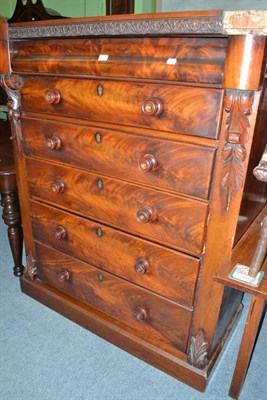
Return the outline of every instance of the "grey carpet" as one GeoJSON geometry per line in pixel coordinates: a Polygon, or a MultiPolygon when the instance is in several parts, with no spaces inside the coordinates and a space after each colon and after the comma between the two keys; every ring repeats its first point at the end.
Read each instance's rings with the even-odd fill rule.
{"type": "MultiPolygon", "coordinates": [[[[146,400],[196,400],[201,399],[214,400],[226,399],[245,321],[249,298],[245,297],[245,308],[237,326],[226,346],[225,351],[218,361],[216,370],[212,375],[208,388],[204,394],[198,392],[110,344],[21,293],[19,287],[19,280],[12,275],[13,266],[6,236],[6,228],[1,220],[0,225],[0,271],[1,311],[0,334],[1,341],[0,400],[146,400]]],[[[265,319],[240,399],[245,400],[267,399],[267,367],[266,363],[267,353],[266,345],[267,325],[265,319]]]]}

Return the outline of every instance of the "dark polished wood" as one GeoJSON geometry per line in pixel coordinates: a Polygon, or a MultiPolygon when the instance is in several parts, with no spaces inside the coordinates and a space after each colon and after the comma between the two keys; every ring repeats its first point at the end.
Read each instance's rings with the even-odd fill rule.
{"type": "Polygon", "coordinates": [[[57,206],[83,216],[94,219],[100,222],[109,224],[122,230],[180,249],[185,249],[194,254],[202,253],[207,213],[207,207],[206,203],[160,191],[146,188],[114,179],[68,167],[33,159],[27,159],[28,179],[31,197],[57,206]]]}
{"type": "Polygon", "coordinates": [[[17,195],[17,190],[16,175],[12,147],[10,125],[8,121],[0,120],[0,183],[1,203],[3,207],[3,212],[2,217],[5,223],[8,227],[8,238],[14,262],[14,275],[19,277],[22,276],[24,267],[22,263],[22,256],[23,236],[22,231],[19,205],[17,195]]]}
{"type": "Polygon", "coordinates": [[[169,347],[173,347],[172,353],[175,353],[175,348],[185,352],[188,333],[192,316],[191,311],[146,290],[131,284],[126,281],[100,269],[98,269],[59,252],[53,249],[36,244],[37,256],[37,277],[42,281],[50,284],[58,289],[71,295],[116,319],[126,324],[132,330],[139,331],[139,324],[142,323],[141,336],[149,338],[153,336],[153,341],[157,341],[161,344],[163,349],[167,350],[169,347]],[[145,310],[146,316],[133,315],[139,308],[145,310]]]}
{"type": "Polygon", "coordinates": [[[182,253],[177,252],[121,232],[93,221],[84,219],[36,202],[31,202],[31,209],[33,230],[36,240],[62,251],[72,256],[115,274],[146,288],[158,293],[182,304],[192,307],[199,265],[199,260],[182,253]],[[54,241],[54,236],[59,227],[64,227],[66,231],[65,240],[54,241]],[[139,274],[140,264],[145,268],[145,273],[139,274]],[[76,230],[78,225],[80,229],[76,230]]]}
{"type": "Polygon", "coordinates": [[[133,83],[96,79],[86,80],[76,79],[42,78],[34,76],[30,77],[23,77],[24,82],[21,93],[22,110],[26,116],[28,112],[52,114],[56,117],[61,115],[69,116],[74,115],[79,118],[107,122],[114,124],[118,122],[118,116],[121,125],[131,125],[143,128],[149,128],[213,138],[218,138],[219,122],[217,116],[220,111],[222,96],[222,90],[193,87],[166,85],[143,83],[133,83]],[[145,115],[142,110],[143,103],[149,100],[152,96],[161,99],[163,110],[160,115],[145,115]],[[57,103],[47,105],[45,98],[47,90],[59,92],[61,100],[57,103]],[[103,88],[103,94],[99,97],[98,90],[99,83],[103,88]]]}
{"type": "Polygon", "coordinates": [[[30,44],[26,41],[14,42],[12,52],[12,64],[14,71],[19,73],[32,72],[45,74],[50,73],[56,74],[59,70],[63,73],[70,74],[87,74],[93,76],[110,76],[120,78],[130,77],[149,79],[163,79],[169,81],[174,81],[222,85],[223,68],[227,45],[227,38],[189,38],[179,37],[169,38],[165,37],[159,38],[148,37],[144,38],[130,38],[122,39],[112,38],[69,39],[68,44],[62,39],[39,40],[30,44]],[[99,61],[100,54],[109,56],[106,61],[99,61]],[[47,62],[53,58],[53,62],[47,62]],[[72,68],[75,61],[75,69],[72,68]],[[112,68],[116,63],[116,69],[112,68]],[[166,64],[168,60],[170,64],[166,64]]]}
{"type": "Polygon", "coordinates": [[[24,134],[24,151],[27,156],[42,158],[49,160],[52,156],[54,162],[64,163],[109,176],[113,176],[122,179],[186,194],[205,199],[209,197],[212,169],[216,150],[210,147],[153,138],[149,136],[137,136],[124,132],[113,131],[109,129],[97,128],[59,123],[55,121],[42,121],[40,126],[40,120],[23,118],[22,123],[24,134]]]}
{"type": "MultiPolygon", "coordinates": [[[[204,390],[209,375],[242,306],[240,293],[215,281],[214,274],[232,256],[235,246],[234,239],[245,185],[254,151],[254,142],[265,140],[259,133],[253,138],[261,94],[265,61],[266,11],[211,11],[202,12],[114,16],[19,24],[13,24],[8,28],[11,65],[15,74],[3,77],[2,83],[8,95],[16,158],[19,192],[24,210],[23,219],[27,257],[27,272],[21,283],[24,292],[116,344],[198,389],[204,390]]],[[[7,34],[7,27],[3,25],[2,36],[7,34]]],[[[251,221],[256,217],[253,210],[251,221]]]]}
{"type": "Polygon", "coordinates": [[[203,392],[205,389],[207,379],[207,375],[205,371],[199,371],[187,363],[182,352],[176,351],[176,356],[169,352],[159,348],[158,343],[153,340],[153,336],[150,337],[148,342],[143,336],[137,336],[135,331],[128,331],[123,323],[119,323],[115,320],[62,292],[54,289],[51,285],[47,285],[38,280],[33,282],[23,277],[21,280],[21,288],[23,292],[64,316],[100,336],[119,347],[129,352],[142,360],[145,353],[147,362],[174,377],[203,392]]]}

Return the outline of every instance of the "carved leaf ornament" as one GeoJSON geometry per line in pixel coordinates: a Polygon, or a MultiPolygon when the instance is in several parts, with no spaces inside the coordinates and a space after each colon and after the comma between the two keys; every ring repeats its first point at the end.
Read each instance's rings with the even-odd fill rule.
{"type": "Polygon", "coordinates": [[[244,180],[244,171],[243,164],[247,156],[247,153],[245,145],[249,138],[248,131],[247,131],[250,126],[248,117],[252,112],[252,106],[254,97],[252,91],[230,90],[226,90],[224,105],[225,110],[228,114],[226,121],[226,141],[222,150],[223,164],[223,174],[221,184],[226,191],[226,209],[229,210],[231,201],[235,193],[242,187],[244,180]]]}
{"type": "Polygon", "coordinates": [[[209,344],[202,329],[199,329],[196,334],[196,335],[191,337],[190,347],[189,349],[188,358],[188,362],[195,367],[200,369],[204,369],[207,366],[208,362],[207,356],[208,352],[209,344]]]}
{"type": "Polygon", "coordinates": [[[17,140],[19,154],[22,150],[22,135],[20,117],[20,96],[19,89],[22,85],[22,81],[20,77],[16,75],[6,75],[1,77],[1,85],[5,91],[8,97],[8,101],[7,105],[8,109],[8,118],[11,124],[12,138],[17,140]]]}

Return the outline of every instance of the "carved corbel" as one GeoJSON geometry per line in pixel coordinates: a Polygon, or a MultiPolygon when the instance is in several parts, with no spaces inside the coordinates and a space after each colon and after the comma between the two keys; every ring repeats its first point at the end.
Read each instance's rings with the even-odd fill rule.
{"type": "Polygon", "coordinates": [[[193,366],[199,369],[205,369],[208,364],[208,354],[209,344],[208,340],[205,335],[203,329],[199,329],[196,334],[196,335],[191,337],[191,338],[188,355],[188,362],[193,366]]]}
{"type": "Polygon", "coordinates": [[[252,108],[254,97],[254,91],[238,90],[233,90],[227,89],[225,94],[224,103],[224,108],[227,114],[225,133],[225,143],[222,152],[223,163],[221,184],[222,188],[226,193],[226,210],[229,210],[231,201],[234,197],[236,192],[243,186],[244,180],[244,169],[243,164],[247,156],[246,144],[249,138],[248,130],[250,127],[249,116],[252,112],[252,108]]]}
{"type": "Polygon", "coordinates": [[[31,251],[30,250],[26,258],[27,262],[26,267],[24,270],[24,275],[27,279],[34,280],[37,278],[37,272],[36,261],[31,251]]]}
{"type": "Polygon", "coordinates": [[[15,75],[1,75],[1,85],[5,91],[7,95],[8,99],[7,105],[8,111],[8,117],[10,121],[11,125],[12,139],[16,140],[19,153],[21,154],[22,150],[22,136],[20,116],[21,116],[20,109],[21,104],[20,97],[19,89],[21,88],[22,84],[22,80],[19,76],[15,75]]]}

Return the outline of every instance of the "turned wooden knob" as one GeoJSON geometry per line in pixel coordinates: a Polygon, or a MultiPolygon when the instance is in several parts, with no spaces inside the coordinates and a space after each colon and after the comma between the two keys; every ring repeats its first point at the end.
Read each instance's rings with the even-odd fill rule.
{"type": "Polygon", "coordinates": [[[145,115],[150,116],[158,116],[162,113],[163,109],[163,105],[160,99],[158,98],[152,98],[145,100],[142,105],[142,111],[145,115]]]}
{"type": "Polygon", "coordinates": [[[59,137],[55,136],[52,137],[47,139],[46,142],[47,147],[52,150],[57,150],[61,148],[61,141],[59,137]]]}
{"type": "Polygon", "coordinates": [[[61,272],[57,275],[57,277],[60,282],[64,282],[68,281],[70,276],[69,277],[69,272],[66,270],[65,270],[61,272]]]}
{"type": "Polygon", "coordinates": [[[143,308],[139,307],[135,309],[133,313],[133,317],[139,322],[143,322],[147,317],[147,311],[143,308]]]}
{"type": "Polygon", "coordinates": [[[51,104],[58,104],[61,98],[60,93],[58,90],[54,89],[49,89],[51,90],[46,91],[45,95],[45,99],[46,103],[51,104]]]}
{"type": "Polygon", "coordinates": [[[143,158],[140,163],[140,168],[144,171],[149,172],[156,168],[157,164],[157,160],[154,156],[150,154],[146,154],[143,158]]]}
{"type": "Polygon", "coordinates": [[[55,231],[55,235],[54,235],[57,240],[61,240],[66,238],[67,237],[67,233],[66,229],[62,226],[58,226],[55,231]]]}
{"type": "Polygon", "coordinates": [[[50,187],[53,192],[59,194],[57,193],[61,193],[64,192],[65,188],[65,186],[64,182],[60,179],[56,179],[56,181],[52,183],[50,187]]]}
{"type": "Polygon", "coordinates": [[[143,258],[139,258],[141,259],[138,259],[134,267],[135,271],[140,275],[144,275],[146,273],[149,266],[149,264],[147,260],[143,258]]]}
{"type": "Polygon", "coordinates": [[[136,215],[137,216],[137,220],[141,223],[146,223],[151,222],[154,218],[153,210],[149,207],[144,207],[144,208],[138,211],[136,215]]]}

